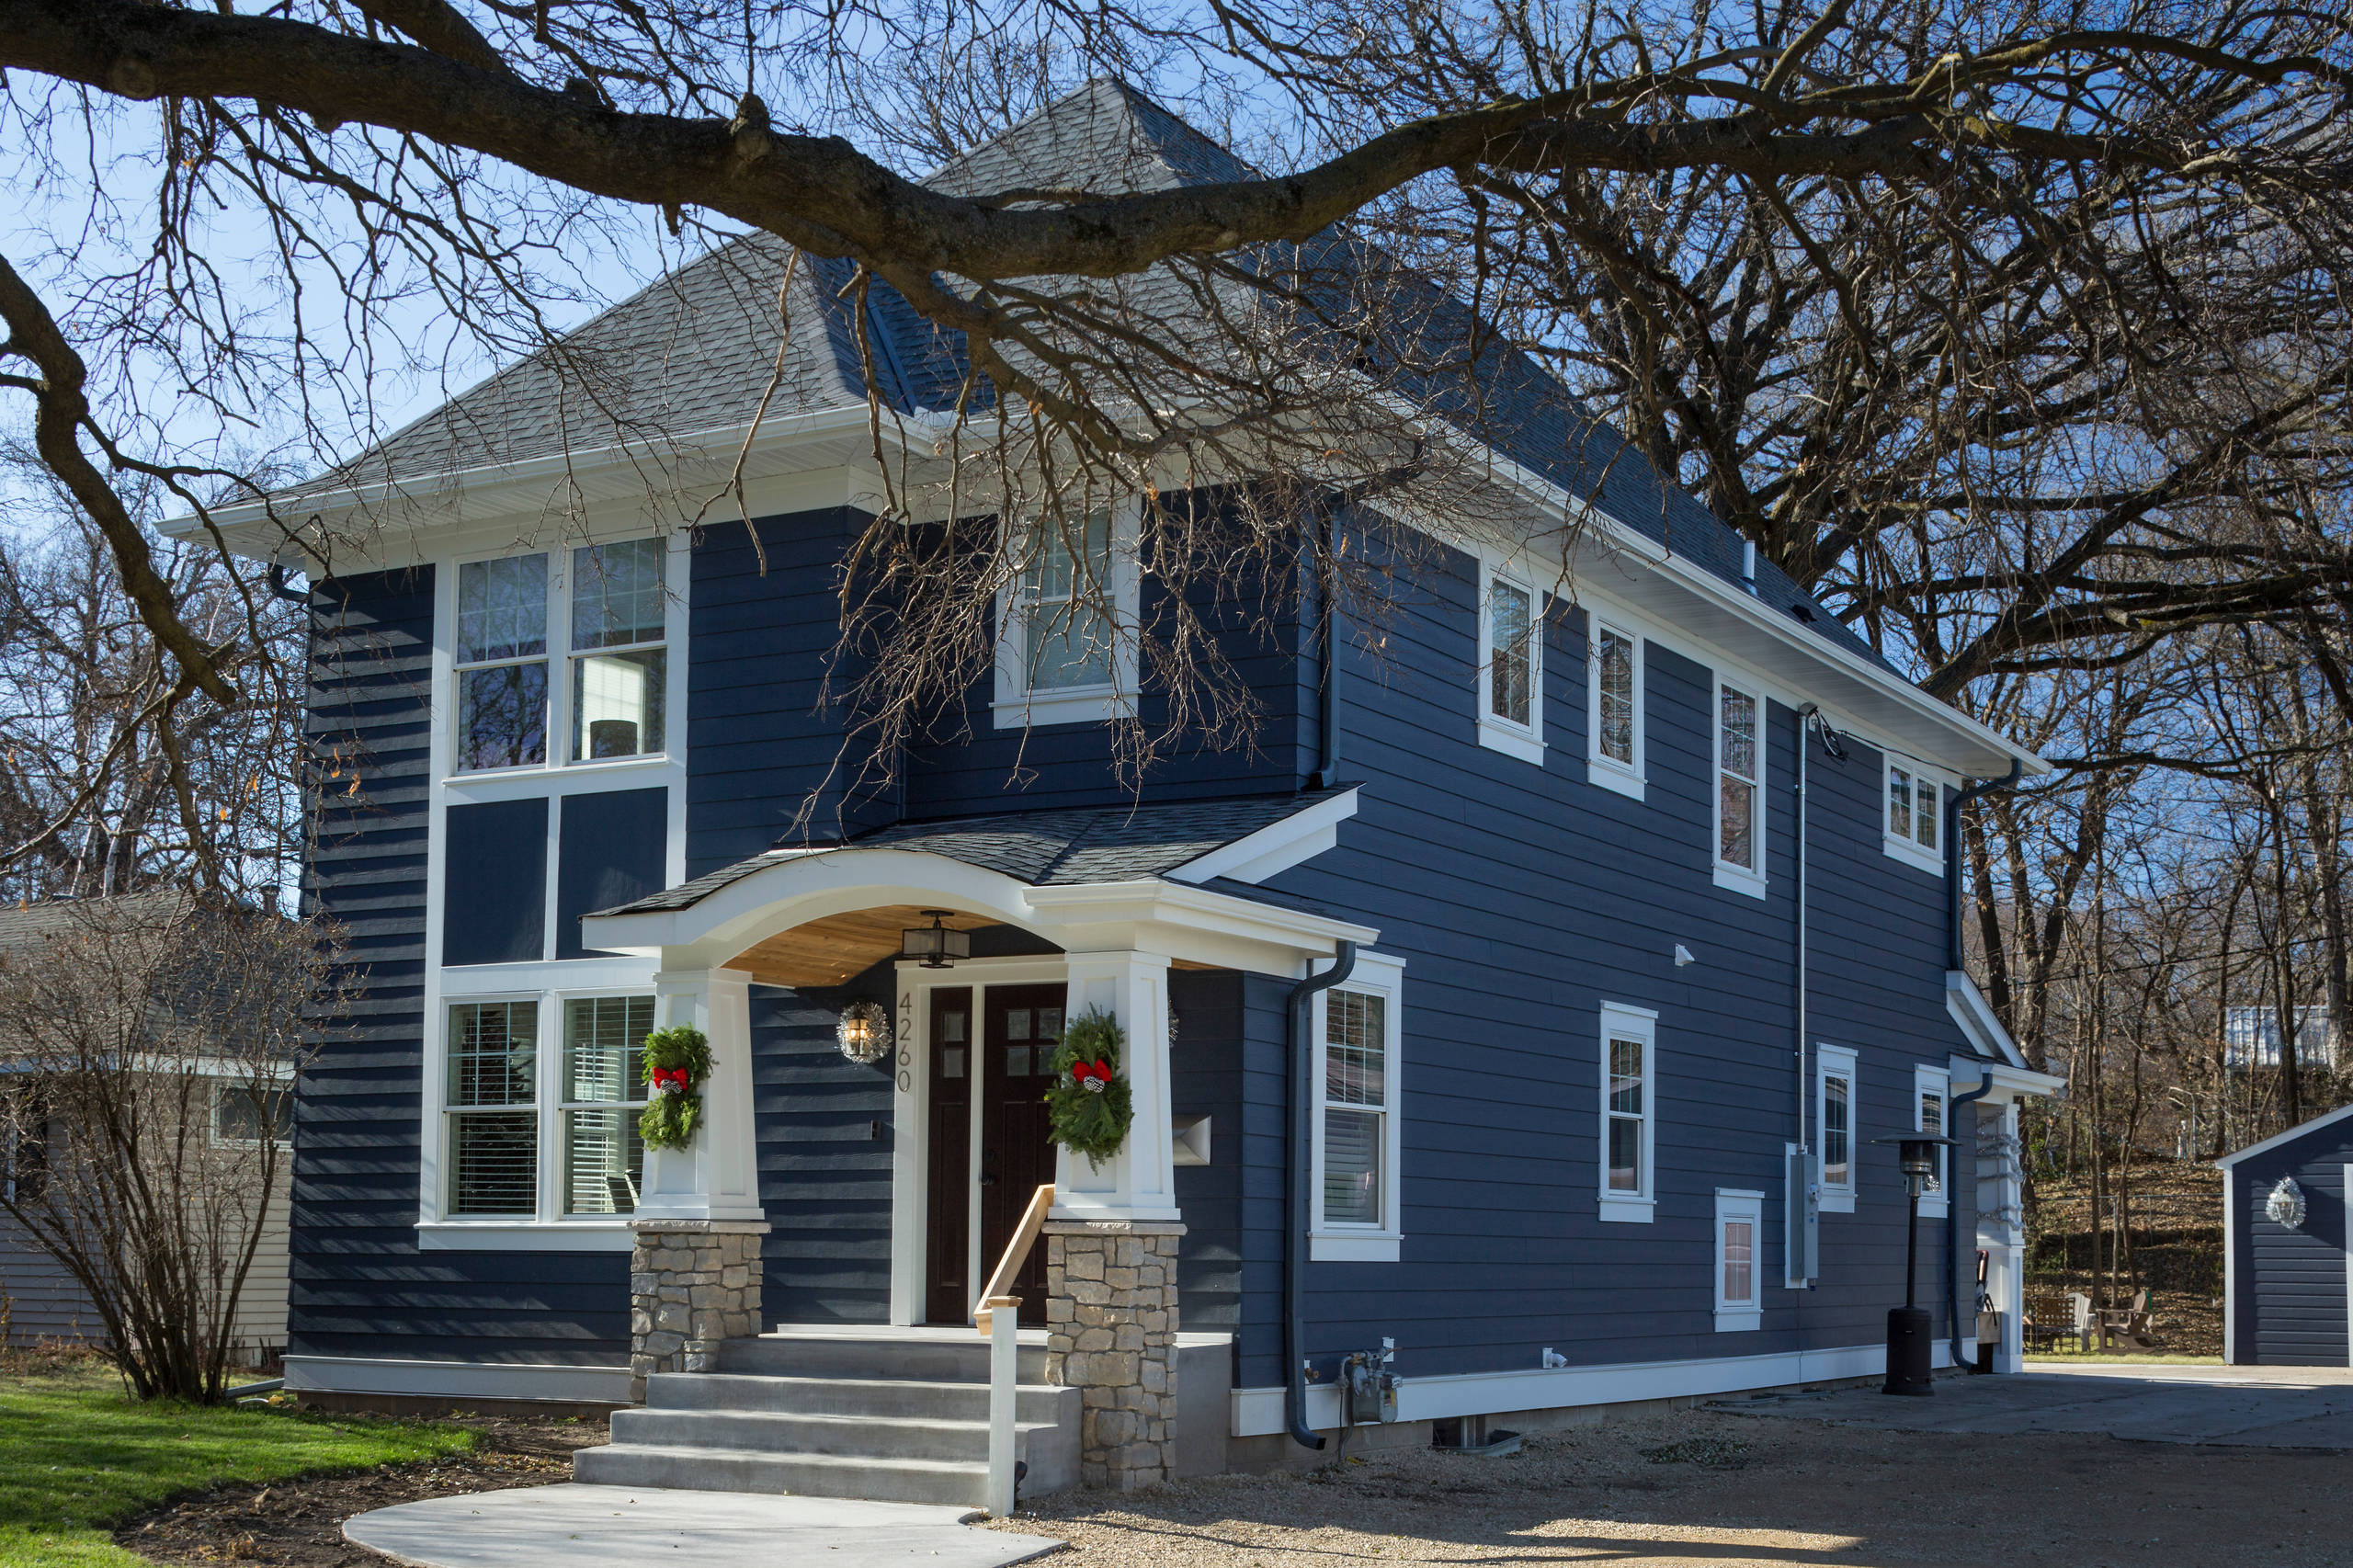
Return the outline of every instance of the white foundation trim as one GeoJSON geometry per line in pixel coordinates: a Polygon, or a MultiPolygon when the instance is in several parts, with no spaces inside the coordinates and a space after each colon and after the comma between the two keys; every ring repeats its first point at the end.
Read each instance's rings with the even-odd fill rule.
{"type": "Polygon", "coordinates": [[[304,1356],[285,1358],[285,1381],[289,1391],[581,1403],[630,1403],[630,1372],[627,1367],[506,1364],[304,1356]]]}
{"type": "Polygon", "coordinates": [[[616,1220],[588,1221],[527,1221],[449,1220],[419,1222],[415,1226],[420,1251],[631,1252],[633,1243],[628,1216],[616,1220]]]}
{"type": "MultiPolygon", "coordinates": [[[[1568,1408],[1677,1397],[1700,1397],[1795,1384],[1881,1375],[1885,1369],[1885,1346],[1870,1345],[1741,1357],[1464,1374],[1400,1380],[1397,1419],[1413,1421],[1568,1408]]],[[[1234,1389],[1230,1397],[1232,1437],[1267,1436],[1286,1430],[1282,1387],[1234,1389]]],[[[1339,1425],[1339,1392],[1334,1384],[1311,1384],[1306,1391],[1308,1426],[1329,1430],[1339,1425]]],[[[1935,1366],[1950,1366],[1949,1345],[1940,1338],[1934,1355],[1935,1366]]]]}

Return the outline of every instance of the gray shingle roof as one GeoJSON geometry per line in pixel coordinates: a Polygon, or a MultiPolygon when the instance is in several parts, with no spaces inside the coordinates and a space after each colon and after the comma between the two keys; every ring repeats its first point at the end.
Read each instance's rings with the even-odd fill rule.
{"type": "MultiPolygon", "coordinates": [[[[389,479],[415,483],[493,463],[740,426],[753,417],[775,364],[781,328],[775,304],[790,247],[762,233],[733,241],[654,283],[569,335],[557,350],[529,356],[402,429],[348,464],[293,493],[389,479]]],[[[1496,346],[1483,353],[1475,409],[1458,389],[1425,388],[1432,403],[1517,461],[1733,585],[1741,583],[1742,540],[1583,405],[1567,387],[1529,354],[1496,346]]],[[[1255,177],[1259,171],[1131,87],[1097,78],[936,171],[926,183],[959,194],[1026,187],[1123,193],[1255,177]]],[[[862,404],[866,397],[851,311],[838,292],[851,273],[847,263],[804,257],[790,293],[793,331],[769,417],[862,404]]],[[[904,413],[947,405],[965,369],[959,340],[923,319],[893,290],[876,282],[867,306],[884,402],[904,413]]],[[[1868,646],[1770,562],[1759,562],[1756,596],[1775,609],[1807,608],[1815,633],[1888,668],[1868,646]]],[[[1405,303],[1415,319],[1401,330],[1429,339],[1470,341],[1470,308],[1431,285],[1405,303]]],[[[1337,278],[1377,256],[1328,239],[1300,254],[1337,278]]],[[[1158,317],[1176,323],[1192,313],[1188,297],[1161,282],[1170,298],[1158,317]]],[[[1145,298],[1156,288],[1149,278],[1095,283],[1145,298]]]]}
{"type": "MultiPolygon", "coordinates": [[[[938,821],[900,824],[870,832],[819,854],[881,848],[932,854],[1006,875],[1031,886],[1061,886],[1141,881],[1159,877],[1344,791],[1325,790],[1137,806],[1013,812],[938,821]]],[[[598,915],[667,913],[688,908],[733,882],[786,860],[774,852],[747,859],[598,915]]]]}

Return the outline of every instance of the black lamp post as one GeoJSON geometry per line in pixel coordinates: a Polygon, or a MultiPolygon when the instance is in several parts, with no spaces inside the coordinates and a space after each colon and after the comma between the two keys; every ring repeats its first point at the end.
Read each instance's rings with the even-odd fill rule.
{"type": "Polygon", "coordinates": [[[1938,1170],[1938,1149],[1953,1147],[1954,1140],[1946,1137],[1925,1135],[1872,1141],[1898,1145],[1899,1167],[1905,1180],[1908,1204],[1905,1303],[1889,1311],[1885,1383],[1882,1392],[1893,1395],[1927,1396],[1933,1394],[1932,1372],[1933,1323],[1931,1312],[1916,1305],[1915,1286],[1919,1199],[1938,1170]]]}

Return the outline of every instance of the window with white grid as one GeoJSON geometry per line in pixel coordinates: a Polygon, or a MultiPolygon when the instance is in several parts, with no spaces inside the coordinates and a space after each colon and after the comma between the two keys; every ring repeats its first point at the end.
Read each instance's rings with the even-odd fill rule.
{"type": "Polygon", "coordinates": [[[1316,1026],[1320,1057],[1314,1127],[1314,1180],[1311,1256],[1328,1259],[1395,1260],[1400,1232],[1399,1128],[1399,966],[1392,960],[1360,954],[1352,979],[1317,997],[1316,1026]]]}
{"type": "Polygon", "coordinates": [[[1599,1042],[1599,1217],[1605,1221],[1646,1222],[1653,1218],[1655,1145],[1655,1013],[1614,1003],[1602,1006],[1599,1042]]]}
{"type": "Polygon", "coordinates": [[[1635,635],[1596,616],[1589,642],[1589,723],[1588,778],[1593,782],[1640,800],[1643,792],[1643,756],[1641,640],[1635,635]]]}
{"type": "Polygon", "coordinates": [[[1762,835],[1763,806],[1763,703],[1757,694],[1721,682],[1717,688],[1717,740],[1716,862],[1720,884],[1729,877],[1745,891],[1761,892],[1764,877],[1762,835]]]}

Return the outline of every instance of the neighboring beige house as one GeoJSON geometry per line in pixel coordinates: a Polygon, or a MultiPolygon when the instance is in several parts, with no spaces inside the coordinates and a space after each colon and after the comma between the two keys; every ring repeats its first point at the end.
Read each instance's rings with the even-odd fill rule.
{"type": "MultiPolygon", "coordinates": [[[[87,1342],[103,1336],[104,1325],[77,1280],[4,1209],[0,1209],[0,1343],[21,1346],[47,1341],[87,1342]]],[[[281,1162],[276,1188],[263,1212],[263,1232],[233,1321],[232,1363],[256,1367],[282,1356],[287,1335],[289,1277],[288,1198],[291,1164],[290,1157],[281,1162]]],[[[288,1092],[273,1096],[267,1119],[259,1115],[244,1079],[222,1076],[211,1096],[207,1140],[224,1148],[267,1135],[291,1148],[293,1113],[290,1067],[288,1092]]],[[[74,930],[74,910],[63,902],[0,909],[0,964],[44,940],[74,930]]],[[[23,1166],[6,1124],[0,1124],[0,1188],[12,1194],[23,1166]]],[[[0,1082],[16,1070],[0,1060],[0,1082]]],[[[163,893],[139,897],[174,898],[163,893]]]]}

